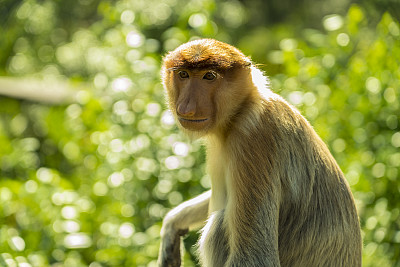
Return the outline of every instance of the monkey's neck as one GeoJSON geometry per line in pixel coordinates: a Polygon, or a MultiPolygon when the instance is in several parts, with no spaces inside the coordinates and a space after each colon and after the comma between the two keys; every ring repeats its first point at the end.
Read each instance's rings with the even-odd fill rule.
{"type": "Polygon", "coordinates": [[[263,106],[266,100],[259,92],[255,87],[247,96],[236,108],[232,110],[230,115],[228,115],[226,120],[213,131],[210,131],[206,138],[206,142],[207,146],[213,146],[218,142],[223,145],[232,133],[236,131],[243,131],[244,134],[250,134],[251,130],[259,121],[259,119],[264,110],[263,106]]]}
{"type": "Polygon", "coordinates": [[[235,109],[225,125],[216,131],[211,132],[204,138],[207,151],[207,171],[210,176],[212,193],[209,208],[209,213],[225,209],[229,198],[228,189],[231,175],[230,171],[235,168],[231,165],[233,162],[230,157],[230,136],[241,136],[244,138],[251,138],[252,133],[254,133],[263,111],[263,104],[264,100],[257,91],[253,94],[249,94],[237,109],[235,109]]]}
{"type": "Polygon", "coordinates": [[[209,214],[216,211],[221,210],[226,208],[228,196],[227,192],[227,182],[228,170],[227,166],[228,160],[226,150],[227,148],[225,143],[221,142],[221,138],[214,135],[215,136],[210,136],[206,139],[207,159],[207,172],[210,176],[212,192],[209,207],[209,214]]]}

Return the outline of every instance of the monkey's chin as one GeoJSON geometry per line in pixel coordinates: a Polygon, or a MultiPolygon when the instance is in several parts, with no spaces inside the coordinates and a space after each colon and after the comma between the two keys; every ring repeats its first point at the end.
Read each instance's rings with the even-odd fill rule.
{"type": "Polygon", "coordinates": [[[209,118],[199,119],[188,119],[180,117],[178,118],[181,125],[184,129],[191,131],[197,131],[195,132],[206,131],[208,128],[210,123],[210,119],[209,118]]]}

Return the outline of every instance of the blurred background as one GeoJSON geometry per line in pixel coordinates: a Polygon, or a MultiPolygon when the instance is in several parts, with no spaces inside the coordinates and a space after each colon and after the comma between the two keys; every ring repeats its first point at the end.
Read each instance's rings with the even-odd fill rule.
{"type": "MultiPolygon", "coordinates": [[[[272,89],[297,107],[311,123],[333,153],[350,184],[358,207],[364,237],[363,266],[400,266],[400,103],[400,5],[398,0],[361,1],[343,0],[314,1],[308,0],[232,0],[122,0],[118,1],[96,0],[0,0],[0,266],[40,267],[85,266],[156,266],[162,217],[172,207],[210,188],[209,179],[204,170],[205,154],[200,142],[191,142],[179,132],[165,104],[159,74],[160,60],[166,52],[191,39],[202,37],[212,37],[237,46],[264,70],[271,80],[272,89]]],[[[185,240],[185,266],[198,266],[193,251],[198,234],[192,232],[185,240]]]]}

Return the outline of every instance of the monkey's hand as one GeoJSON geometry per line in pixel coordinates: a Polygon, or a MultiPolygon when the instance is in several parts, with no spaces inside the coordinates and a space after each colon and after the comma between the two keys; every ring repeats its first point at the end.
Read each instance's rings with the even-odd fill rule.
{"type": "Polygon", "coordinates": [[[184,236],[188,231],[188,229],[176,229],[168,223],[164,223],[161,232],[161,238],[162,236],[159,255],[158,262],[158,267],[179,267],[181,264],[181,250],[180,246],[181,242],[181,236],[184,236]]]}
{"type": "Polygon", "coordinates": [[[159,267],[179,267],[181,263],[181,251],[180,247],[181,241],[181,236],[185,235],[190,230],[192,230],[202,225],[208,217],[208,205],[211,195],[211,191],[208,191],[192,199],[181,204],[173,209],[165,216],[161,230],[161,242],[158,263],[159,267]]]}

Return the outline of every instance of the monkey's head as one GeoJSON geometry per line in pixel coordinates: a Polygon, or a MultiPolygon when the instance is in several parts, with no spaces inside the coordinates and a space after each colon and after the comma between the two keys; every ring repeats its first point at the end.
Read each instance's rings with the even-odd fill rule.
{"type": "Polygon", "coordinates": [[[165,56],[163,60],[162,73],[163,85],[166,90],[169,107],[183,129],[193,132],[203,134],[215,129],[225,127],[240,105],[251,93],[252,84],[251,73],[252,62],[240,51],[234,47],[225,43],[211,39],[202,39],[189,42],[180,46],[176,49],[165,56]]]}

